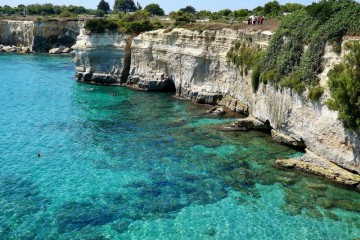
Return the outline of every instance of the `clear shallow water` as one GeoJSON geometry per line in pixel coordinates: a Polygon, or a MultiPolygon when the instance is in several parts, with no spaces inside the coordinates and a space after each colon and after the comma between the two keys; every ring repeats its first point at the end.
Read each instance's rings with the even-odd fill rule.
{"type": "Polygon", "coordinates": [[[295,156],[301,153],[272,142],[269,136],[258,132],[219,132],[216,124],[227,122],[227,118],[219,119],[206,114],[204,107],[171,98],[171,94],[136,92],[125,88],[88,85],[75,82],[73,78],[74,70],[69,57],[38,55],[1,54],[0,59],[1,70],[0,88],[0,239],[337,239],[355,239],[360,237],[360,194],[331,184],[322,179],[296,172],[288,172],[272,167],[274,159],[295,156]],[[38,158],[36,153],[41,153],[44,157],[38,158]]]}

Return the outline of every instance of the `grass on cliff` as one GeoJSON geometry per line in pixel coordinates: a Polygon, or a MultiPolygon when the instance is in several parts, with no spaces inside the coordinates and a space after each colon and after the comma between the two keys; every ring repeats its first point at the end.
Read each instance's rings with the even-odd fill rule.
{"type": "Polygon", "coordinates": [[[252,70],[252,85],[254,93],[258,89],[258,85],[254,80],[259,77],[259,62],[262,57],[263,51],[259,45],[253,43],[249,40],[238,41],[238,40],[234,41],[232,46],[228,52],[226,56],[227,60],[238,68],[239,68],[241,76],[247,76],[250,70],[252,70]]]}
{"type": "Polygon", "coordinates": [[[282,22],[270,41],[269,46],[260,65],[260,69],[261,73],[257,81],[268,82],[272,82],[275,86],[291,88],[300,93],[308,89],[309,91],[309,98],[313,100],[321,96],[322,89],[319,86],[317,76],[322,70],[322,58],[326,44],[331,43],[336,51],[341,51],[341,39],[346,34],[360,34],[360,26],[359,22],[360,10],[360,4],[350,0],[323,0],[318,3],[314,3],[286,17],[282,22]]]}
{"type": "MultiPolygon", "coordinates": [[[[282,21],[278,29],[273,35],[268,47],[263,54],[258,54],[256,50],[253,52],[261,58],[250,64],[246,61],[252,62],[248,58],[249,53],[238,48],[235,42],[228,54],[228,59],[237,66],[244,65],[239,67],[240,73],[251,68],[252,72],[252,84],[255,92],[260,82],[270,83],[276,87],[288,87],[299,93],[307,91],[309,100],[317,101],[325,91],[319,84],[318,74],[323,71],[323,55],[327,44],[331,44],[335,52],[341,53],[342,39],[344,35],[360,35],[360,25],[359,21],[360,11],[360,4],[352,0],[322,0],[299,10],[288,16],[282,21]]],[[[343,64],[337,65],[329,74],[329,86],[332,98],[327,104],[333,109],[339,111],[339,117],[348,128],[356,129],[360,127],[360,80],[359,68],[360,64],[359,55],[359,43],[345,44],[350,53],[343,64]]]]}
{"type": "Polygon", "coordinates": [[[329,78],[329,86],[332,98],[327,103],[331,109],[339,111],[339,119],[343,121],[346,127],[350,128],[355,130],[360,128],[360,42],[356,41],[350,41],[345,44],[347,52],[344,62],[335,66],[328,74],[329,78]]]}

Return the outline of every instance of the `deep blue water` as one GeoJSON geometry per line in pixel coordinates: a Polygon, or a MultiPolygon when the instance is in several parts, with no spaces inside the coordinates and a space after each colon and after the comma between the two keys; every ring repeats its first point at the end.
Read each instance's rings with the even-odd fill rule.
{"type": "Polygon", "coordinates": [[[302,153],[272,142],[269,136],[258,132],[220,132],[217,125],[228,122],[228,116],[222,119],[206,114],[205,107],[178,100],[167,93],[138,92],[119,87],[106,87],[77,83],[74,79],[74,68],[70,58],[58,56],[2,54],[0,58],[1,73],[0,78],[0,239],[345,239],[355,239],[360,237],[360,193],[333,185],[323,179],[297,172],[285,171],[272,167],[275,159],[296,156],[302,153]]]}

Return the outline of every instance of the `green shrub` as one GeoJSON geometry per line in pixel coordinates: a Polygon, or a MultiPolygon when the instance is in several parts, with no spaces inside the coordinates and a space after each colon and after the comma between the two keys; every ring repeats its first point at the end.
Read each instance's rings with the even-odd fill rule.
{"type": "Polygon", "coordinates": [[[148,12],[144,10],[137,10],[136,12],[132,14],[126,13],[119,13],[119,17],[120,19],[119,24],[122,29],[123,32],[134,34],[138,34],[142,32],[149,31],[161,28],[163,28],[163,24],[159,21],[152,21],[150,20],[150,16],[148,12]]]}
{"type": "Polygon", "coordinates": [[[65,11],[59,14],[61,15],[58,16],[63,17],[71,17],[71,13],[67,11],[65,11]]]}
{"type": "Polygon", "coordinates": [[[172,12],[170,13],[170,17],[175,21],[174,24],[177,27],[182,27],[190,23],[191,22],[195,22],[196,20],[195,16],[194,15],[187,12],[182,11],[178,11],[176,12],[172,12]]]}
{"type": "Polygon", "coordinates": [[[337,65],[329,72],[329,86],[332,98],[327,103],[331,109],[339,111],[339,119],[343,121],[345,126],[355,130],[360,128],[360,43],[356,41],[352,41],[345,44],[346,49],[347,47],[348,53],[345,58],[345,62],[337,65]]]}
{"type": "Polygon", "coordinates": [[[311,101],[315,102],[316,101],[321,97],[324,92],[324,88],[318,85],[314,86],[309,89],[308,97],[311,101]]]}
{"type": "Polygon", "coordinates": [[[86,22],[85,27],[85,29],[89,31],[91,32],[89,33],[103,33],[107,30],[113,32],[117,31],[118,27],[119,27],[118,24],[112,21],[105,19],[90,19],[86,22]]]}
{"type": "Polygon", "coordinates": [[[317,75],[322,72],[322,58],[324,53],[325,47],[328,42],[332,44],[334,51],[341,52],[341,39],[346,34],[360,34],[360,26],[358,18],[360,14],[360,5],[352,0],[322,0],[305,8],[301,8],[285,18],[278,29],[274,34],[265,53],[262,61],[260,70],[262,73],[260,77],[260,81],[272,81],[275,86],[281,86],[293,88],[297,92],[302,92],[310,88],[311,97],[317,97],[321,91],[319,88],[311,89],[313,86],[317,86],[317,75]],[[303,46],[307,46],[306,50],[303,46]]]}
{"type": "Polygon", "coordinates": [[[228,52],[226,56],[227,60],[233,64],[238,68],[240,68],[241,75],[243,75],[247,73],[249,69],[253,69],[254,71],[256,64],[257,66],[261,58],[262,53],[262,49],[258,45],[252,44],[246,41],[234,41],[232,46],[228,52]]]}

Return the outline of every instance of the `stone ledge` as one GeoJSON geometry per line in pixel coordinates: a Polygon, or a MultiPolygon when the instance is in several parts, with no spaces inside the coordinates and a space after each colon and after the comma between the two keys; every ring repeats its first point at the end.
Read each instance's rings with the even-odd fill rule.
{"type": "Polygon", "coordinates": [[[283,168],[292,169],[296,169],[307,172],[322,176],[330,180],[341,184],[350,186],[360,188],[360,175],[355,174],[350,172],[327,160],[319,156],[307,149],[306,148],[306,153],[303,157],[288,159],[279,159],[275,161],[275,165],[283,168]]]}

